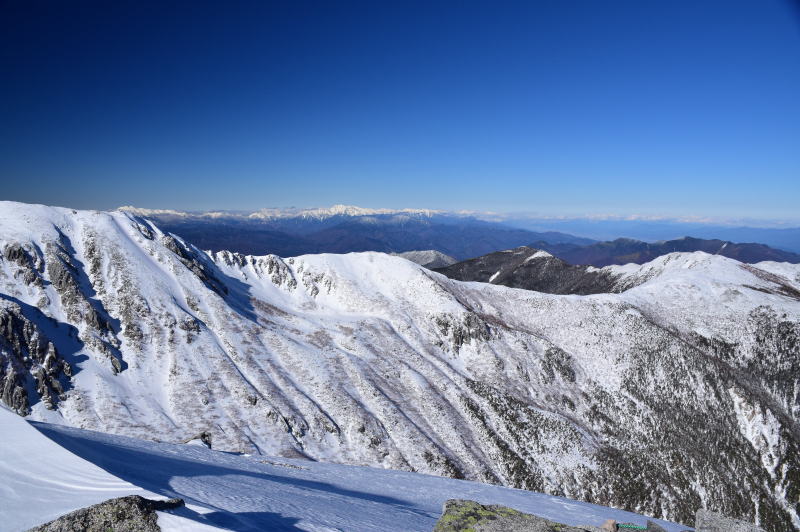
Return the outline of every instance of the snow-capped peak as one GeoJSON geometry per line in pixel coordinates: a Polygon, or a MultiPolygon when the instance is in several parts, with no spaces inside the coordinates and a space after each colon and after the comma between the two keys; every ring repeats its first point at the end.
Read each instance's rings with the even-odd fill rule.
{"type": "Polygon", "coordinates": [[[347,217],[359,217],[383,215],[410,215],[426,217],[430,217],[443,212],[429,209],[415,209],[411,208],[397,209],[380,208],[376,209],[337,204],[330,207],[324,207],[303,209],[293,208],[265,208],[254,212],[238,211],[209,211],[193,212],[170,209],[151,209],[132,206],[121,206],[117,210],[131,213],[138,216],[147,217],[190,218],[235,218],[257,220],[272,220],[297,218],[323,220],[328,218],[340,216],[347,217]]]}

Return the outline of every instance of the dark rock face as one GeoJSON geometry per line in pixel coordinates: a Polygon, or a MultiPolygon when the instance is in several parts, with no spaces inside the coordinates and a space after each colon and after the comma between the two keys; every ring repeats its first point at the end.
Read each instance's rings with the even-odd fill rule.
{"type": "Polygon", "coordinates": [[[572,264],[584,264],[601,267],[613,264],[622,264],[631,263],[642,264],[669,253],[702,251],[735,259],[745,263],[754,263],[765,261],[800,263],[800,255],[755,243],[736,243],[713,239],[686,238],[650,243],[632,239],[622,238],[607,242],[599,242],[584,246],[560,243],[553,244],[543,241],[533,242],[533,246],[543,249],[572,264]]]}
{"type": "Polygon", "coordinates": [[[598,532],[602,529],[595,527],[574,527],[550,521],[535,515],[523,513],[510,508],[498,505],[483,505],[474,501],[453,499],[445,502],[443,514],[434,528],[434,532],[460,532],[469,530],[475,532],[598,532]]]}
{"type": "Polygon", "coordinates": [[[210,289],[214,291],[223,297],[228,291],[227,287],[214,275],[212,268],[197,250],[192,249],[188,247],[171,235],[164,235],[161,239],[163,245],[175,254],[184,265],[191,271],[210,289]]]}
{"type": "Polygon", "coordinates": [[[171,499],[164,501],[149,500],[137,495],[133,495],[114,499],[69,513],[51,522],[32,528],[29,532],[156,532],[162,531],[157,522],[157,511],[162,511],[177,508],[184,505],[184,501],[180,499],[171,499]]]}
{"type": "Polygon", "coordinates": [[[22,416],[29,414],[32,398],[28,395],[33,392],[48,408],[53,409],[63,395],[65,386],[72,374],[72,369],[68,363],[60,357],[55,347],[34,322],[25,317],[20,306],[10,301],[3,301],[0,311],[0,399],[22,416]]]}
{"type": "Polygon", "coordinates": [[[20,244],[15,242],[6,245],[0,257],[11,263],[16,265],[15,277],[27,285],[33,285],[40,288],[44,285],[42,277],[43,263],[36,249],[27,249],[20,244]]]}
{"type": "Polygon", "coordinates": [[[96,278],[98,265],[94,243],[91,238],[87,238],[85,244],[87,248],[88,269],[79,259],[70,239],[59,231],[59,239],[46,242],[44,259],[47,278],[57,292],[69,323],[79,327],[83,324],[86,328],[81,328],[80,340],[86,344],[95,347],[104,354],[113,372],[118,373],[127,367],[119,350],[120,342],[117,336],[117,329],[101,300],[93,296],[104,289],[102,284],[92,283],[92,278],[96,278]]]}
{"type": "Polygon", "coordinates": [[[747,522],[729,518],[720,514],[703,509],[699,509],[696,515],[695,532],[764,532],[764,529],[747,522]]]}
{"type": "Polygon", "coordinates": [[[593,269],[583,266],[574,266],[545,252],[532,248],[523,246],[512,250],[497,252],[454,264],[450,266],[433,270],[456,280],[486,282],[516,288],[520,288],[555,294],[579,294],[583,295],[618,291],[615,277],[607,272],[593,269]]]}

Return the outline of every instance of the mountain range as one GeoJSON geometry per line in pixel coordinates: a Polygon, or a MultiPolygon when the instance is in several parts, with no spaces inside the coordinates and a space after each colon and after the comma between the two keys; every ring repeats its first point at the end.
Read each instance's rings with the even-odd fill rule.
{"type": "Polygon", "coordinates": [[[619,217],[582,217],[536,218],[528,216],[506,216],[494,219],[510,226],[536,231],[554,231],[579,235],[599,241],[608,241],[623,237],[650,242],[674,240],[686,235],[690,235],[697,238],[737,242],[758,242],[777,249],[800,253],[800,222],[771,222],[760,220],[744,220],[736,222],[707,219],[673,219],[641,216],[619,217]]]}
{"type": "Polygon", "coordinates": [[[414,471],[532,490],[688,523],[700,506],[759,523],[772,532],[799,527],[800,465],[800,266],[772,261],[751,265],[704,252],[670,253],[645,264],[608,267],[609,291],[591,295],[559,295],[451,279],[401,258],[375,252],[307,255],[284,259],[273,255],[250,256],[228,251],[205,252],[134,213],[84,211],[0,202],[0,400],[28,419],[165,442],[205,441],[216,450],[414,471]]]}
{"type": "Polygon", "coordinates": [[[669,253],[702,251],[735,259],[745,263],[755,263],[765,261],[800,263],[800,254],[785,251],[756,243],[736,243],[719,240],[710,240],[688,237],[678,239],[648,243],[638,240],[622,238],[606,242],[598,242],[587,245],[567,243],[552,243],[545,241],[534,242],[530,246],[547,251],[571,264],[593,265],[599,267],[615,264],[637,263],[642,264],[669,253]]]}
{"type": "MultiPolygon", "coordinates": [[[[599,266],[632,262],[641,264],[662,255],[677,251],[702,251],[725,256],[749,263],[769,260],[800,263],[800,255],[755,243],[737,243],[686,237],[669,241],[647,242],[625,238],[603,242],[559,232],[534,232],[470,213],[459,213],[418,209],[368,209],[351,206],[336,205],[329,208],[307,209],[267,209],[250,213],[218,211],[192,213],[172,210],[153,210],[122,207],[123,211],[153,219],[164,230],[179,235],[200,248],[215,251],[225,250],[255,255],[272,254],[286,257],[312,253],[342,253],[366,251],[397,253],[425,250],[435,251],[459,261],[501,250],[524,246],[545,250],[571,263],[599,266]]],[[[443,267],[445,263],[437,262],[430,267],[443,267]]]]}
{"type": "Polygon", "coordinates": [[[269,209],[251,213],[219,212],[190,213],[170,210],[152,210],[122,207],[122,211],[149,218],[157,222],[161,228],[184,238],[200,248],[215,251],[225,250],[255,255],[272,254],[286,257],[312,253],[342,253],[368,251],[395,253],[422,250],[434,250],[460,260],[541,240],[553,243],[590,244],[593,240],[556,232],[535,232],[481,219],[470,215],[440,211],[405,209],[401,210],[379,209],[367,209],[351,206],[336,205],[326,209],[269,209]]]}

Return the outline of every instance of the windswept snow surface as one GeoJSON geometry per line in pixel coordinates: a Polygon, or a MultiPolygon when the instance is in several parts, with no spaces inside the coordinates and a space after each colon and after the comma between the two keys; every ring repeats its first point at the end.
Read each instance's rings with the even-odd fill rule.
{"type": "MultiPolygon", "coordinates": [[[[150,498],[181,497],[188,506],[159,516],[159,523],[166,532],[216,530],[257,531],[307,530],[316,532],[343,531],[431,531],[440,514],[443,502],[449,498],[465,498],[493,504],[502,504],[564,523],[598,525],[608,518],[640,524],[647,520],[640,515],[537,493],[419,474],[270,457],[249,457],[209,450],[201,446],[157,443],[42,423],[27,424],[23,419],[3,409],[0,414],[4,451],[0,458],[0,529],[19,532],[73,510],[119,496],[137,494],[150,498]]],[[[660,522],[669,532],[686,529],[672,523],[660,522]]]]}
{"type": "MultiPolygon", "coordinates": [[[[153,499],[163,499],[162,489],[147,490],[104,469],[102,464],[96,464],[69,451],[45,436],[17,415],[0,405],[0,526],[3,531],[21,531],[52,520],[71,511],[102,502],[108,499],[134,494],[153,499]]],[[[164,532],[194,531],[215,530],[180,516],[167,516],[163,514],[158,518],[164,532]]],[[[144,468],[145,463],[138,463],[135,467],[144,468]]],[[[83,431],[88,437],[94,434],[83,431]]]]}
{"type": "Polygon", "coordinates": [[[531,489],[689,523],[700,505],[770,524],[775,531],[800,526],[796,505],[800,404],[800,315],[799,266],[765,265],[764,269],[704,253],[675,253],[643,265],[612,267],[626,291],[618,294],[559,296],[480,283],[456,282],[400,258],[378,253],[308,255],[288,259],[246,256],[228,252],[204,253],[132,213],[80,211],[0,201],[0,363],[3,401],[32,419],[146,439],[181,442],[209,434],[214,449],[428,473],[531,489]],[[741,430],[741,413],[761,410],[770,424],[770,446],[748,440],[757,430],[741,430]]]}

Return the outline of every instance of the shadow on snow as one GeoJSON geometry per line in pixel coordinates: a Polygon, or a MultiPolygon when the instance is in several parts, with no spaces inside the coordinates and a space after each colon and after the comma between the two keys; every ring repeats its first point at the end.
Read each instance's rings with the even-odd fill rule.
{"type": "MultiPolygon", "coordinates": [[[[324,482],[276,474],[272,468],[249,460],[241,465],[209,463],[201,455],[195,459],[180,456],[171,449],[178,446],[129,439],[132,444],[126,444],[127,438],[110,436],[37,422],[30,422],[34,427],[59,445],[117,477],[152,492],[168,497],[181,497],[187,504],[205,507],[210,511],[203,514],[186,507],[171,512],[177,515],[206,524],[241,531],[280,530],[297,530],[298,518],[280,514],[280,508],[269,508],[270,502],[278,498],[268,496],[280,492],[282,497],[297,496],[297,503],[290,506],[307,506],[312,512],[316,501],[340,498],[342,507],[347,508],[348,503],[366,502],[393,506],[406,512],[419,513],[410,503],[396,498],[352,490],[324,482]],[[99,435],[99,438],[88,438],[80,432],[99,435]],[[230,485],[235,485],[235,496],[231,492],[230,485]],[[214,491],[215,484],[222,489],[214,491]]],[[[200,448],[187,448],[189,452],[212,453],[224,463],[239,459],[200,448]]]]}

